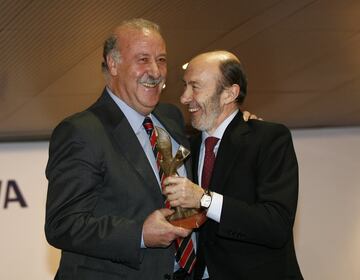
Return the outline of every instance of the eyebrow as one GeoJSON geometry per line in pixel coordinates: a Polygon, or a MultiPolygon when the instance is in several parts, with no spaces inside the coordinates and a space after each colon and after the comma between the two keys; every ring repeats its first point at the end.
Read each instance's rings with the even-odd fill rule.
{"type": "Polygon", "coordinates": [[[182,79],[183,83],[191,85],[201,85],[201,83],[197,81],[192,80],[187,83],[184,79],[182,79]]]}
{"type": "MultiPolygon", "coordinates": [[[[147,53],[137,53],[139,54],[134,55],[138,57],[143,56],[151,56],[151,54],[147,53]]],[[[160,54],[156,57],[165,57],[168,55],[166,53],[161,53],[163,54],[160,54]]]]}

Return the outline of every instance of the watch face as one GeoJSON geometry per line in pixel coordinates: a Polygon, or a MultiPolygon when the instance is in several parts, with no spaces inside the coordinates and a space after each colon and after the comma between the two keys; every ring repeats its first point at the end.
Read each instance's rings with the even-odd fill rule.
{"type": "Polygon", "coordinates": [[[201,206],[205,208],[208,208],[210,206],[211,202],[212,199],[210,195],[206,195],[205,193],[201,199],[201,206]]]}

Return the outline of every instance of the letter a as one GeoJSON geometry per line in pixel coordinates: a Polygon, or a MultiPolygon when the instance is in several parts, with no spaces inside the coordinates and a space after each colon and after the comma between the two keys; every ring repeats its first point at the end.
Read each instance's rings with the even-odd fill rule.
{"type": "Polygon", "coordinates": [[[27,204],[22,194],[21,193],[20,189],[15,180],[9,180],[7,184],[6,194],[5,197],[4,208],[7,208],[9,203],[12,202],[16,202],[20,203],[20,206],[23,207],[27,207],[27,204]],[[10,197],[10,189],[12,189],[15,194],[15,197],[11,198],[10,197]]]}

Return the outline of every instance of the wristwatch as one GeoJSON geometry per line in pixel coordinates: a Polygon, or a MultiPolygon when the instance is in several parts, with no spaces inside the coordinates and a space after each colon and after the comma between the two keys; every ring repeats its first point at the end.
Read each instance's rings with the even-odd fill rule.
{"type": "Polygon", "coordinates": [[[206,209],[208,209],[210,207],[212,200],[212,194],[208,189],[204,189],[204,193],[201,198],[200,200],[200,204],[201,208],[206,209]]]}

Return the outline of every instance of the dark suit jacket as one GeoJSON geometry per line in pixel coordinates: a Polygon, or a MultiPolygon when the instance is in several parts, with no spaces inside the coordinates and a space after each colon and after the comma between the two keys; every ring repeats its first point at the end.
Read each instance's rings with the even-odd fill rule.
{"type": "MultiPolygon", "coordinates": [[[[158,182],[138,140],[125,116],[105,90],[97,102],[88,109],[64,120],[55,129],[51,138],[48,163],[46,173],[49,183],[46,208],[46,219],[45,230],[47,239],[50,244],[62,250],[61,260],[56,279],[97,279],[157,279],[163,279],[173,272],[174,262],[174,247],[151,249],[140,249],[143,222],[150,213],[157,209],[165,207],[163,197],[158,182]]],[[[178,109],[171,105],[158,105],[153,113],[176,141],[186,147],[191,148],[183,132],[183,119],[178,109]]],[[[192,171],[188,160],[185,165],[189,176],[192,171]]]]}
{"type": "MultiPolygon", "coordinates": [[[[229,280],[233,279],[266,280],[302,279],[295,255],[292,232],[297,204],[298,188],[298,167],[290,133],[288,129],[282,125],[254,120],[243,122],[242,113],[238,113],[226,129],[219,147],[209,189],[224,196],[220,224],[209,219],[199,231],[199,248],[204,254],[211,280],[229,280]]],[[[193,159],[195,163],[194,173],[197,181],[198,160],[201,141],[201,134],[192,141],[193,159]]]]}

